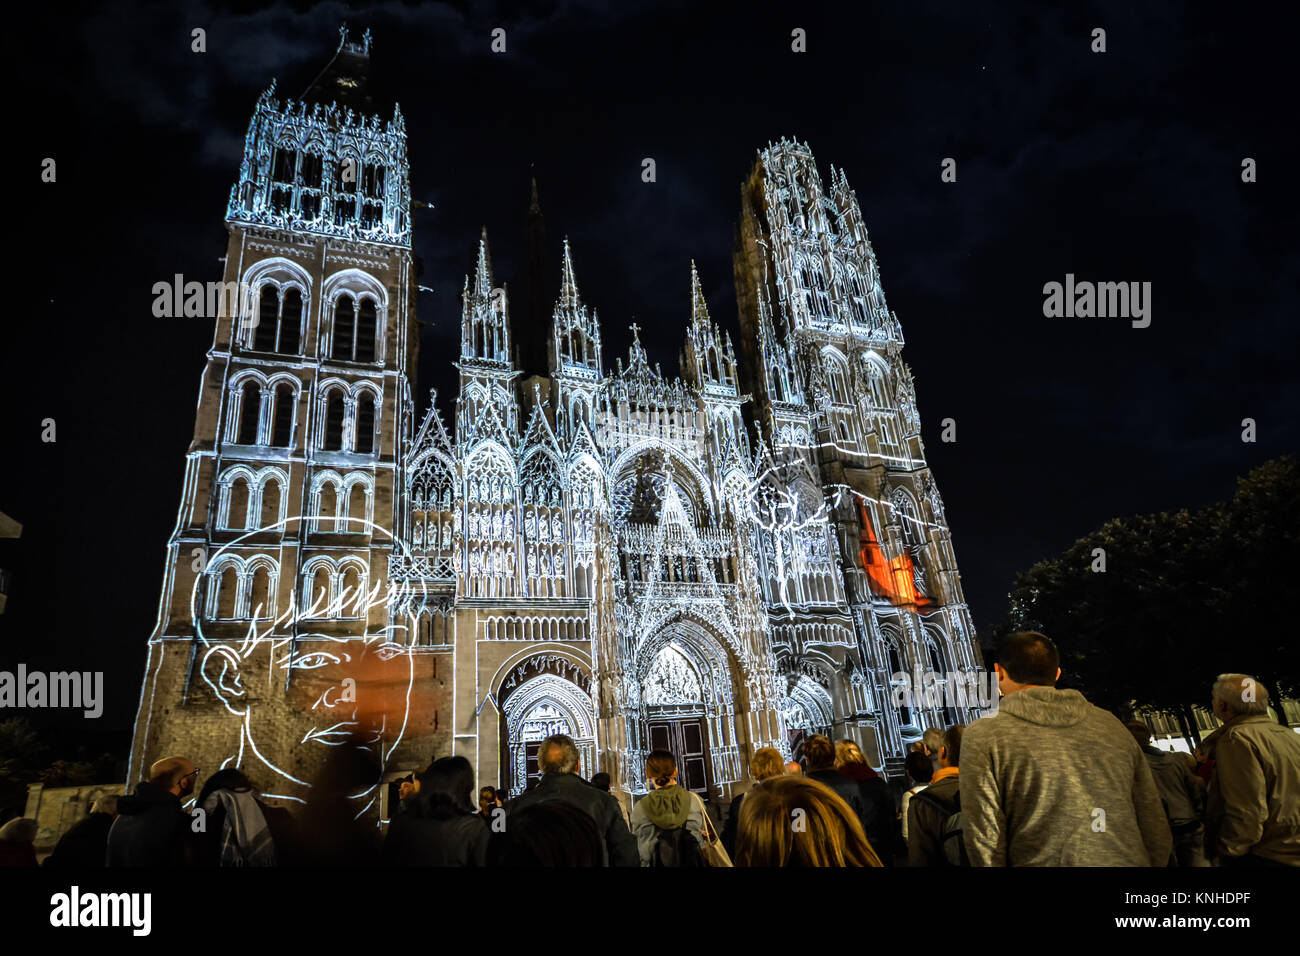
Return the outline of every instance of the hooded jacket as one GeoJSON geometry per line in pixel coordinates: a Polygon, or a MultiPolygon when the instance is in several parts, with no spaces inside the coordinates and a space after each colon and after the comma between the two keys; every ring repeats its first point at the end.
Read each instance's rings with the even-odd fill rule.
{"type": "Polygon", "coordinates": [[[676,784],[669,786],[653,790],[637,802],[631,813],[631,830],[635,837],[642,866],[650,866],[654,853],[654,847],[659,829],[668,830],[683,826],[702,844],[703,817],[700,805],[691,792],[676,784]]]}
{"type": "Polygon", "coordinates": [[[118,801],[118,816],[108,833],[106,862],[109,867],[138,866],[171,867],[184,866],[192,862],[193,852],[191,841],[190,817],[183,811],[180,799],[169,791],[148,782],[140,782],[131,796],[121,797],[118,801]]]}
{"type": "Polygon", "coordinates": [[[1233,718],[1213,735],[1215,764],[1208,795],[1206,836],[1208,854],[1217,857],[1236,857],[1249,854],[1292,866],[1300,866],[1300,735],[1262,714],[1233,718]]]}
{"type": "Polygon", "coordinates": [[[965,843],[972,866],[1166,866],[1172,849],[1172,837],[1148,762],[1133,737],[1115,716],[1090,704],[1078,691],[1036,685],[1002,697],[998,714],[974,721],[963,734],[959,778],[965,843]]]}

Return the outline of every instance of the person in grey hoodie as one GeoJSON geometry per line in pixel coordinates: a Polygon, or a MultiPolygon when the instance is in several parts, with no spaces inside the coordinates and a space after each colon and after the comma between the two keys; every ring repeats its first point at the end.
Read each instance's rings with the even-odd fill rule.
{"type": "Polygon", "coordinates": [[[698,843],[703,844],[703,814],[699,800],[690,792],[677,783],[677,769],[673,755],[666,750],[655,750],[648,755],[646,763],[646,777],[654,789],[636,803],[631,814],[631,830],[637,842],[641,866],[653,866],[656,843],[660,830],[672,830],[681,827],[698,843]]]}
{"type": "Polygon", "coordinates": [[[1148,762],[1132,736],[1115,716],[1090,704],[1078,691],[1055,688],[1060,672],[1058,651],[1050,639],[1034,631],[1010,635],[1002,644],[995,667],[1002,696],[997,714],[971,722],[961,742],[959,781],[965,843],[972,866],[1166,866],[1172,850],[1172,836],[1148,762]]]}

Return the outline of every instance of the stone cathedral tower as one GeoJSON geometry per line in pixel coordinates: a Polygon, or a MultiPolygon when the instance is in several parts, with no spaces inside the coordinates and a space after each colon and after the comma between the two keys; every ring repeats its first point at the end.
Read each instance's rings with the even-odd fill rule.
{"type": "MultiPolygon", "coordinates": [[[[129,771],[135,780],[162,754],[183,753],[208,770],[241,765],[267,792],[297,800],[324,755],[350,732],[373,733],[357,713],[357,690],[381,668],[388,617],[385,579],[397,529],[394,506],[401,492],[404,441],[412,426],[411,378],[417,348],[406,136],[402,113],[394,107],[384,119],[370,111],[366,80],[371,48],[369,33],[354,41],[343,31],[334,59],[300,99],[280,100],[273,84],[257,101],[225,218],[229,236],[223,279],[230,294],[220,311],[202,380],[177,525],[170,541],[158,621],[151,640],[129,771]]],[[[431,708],[425,715],[407,714],[409,727],[373,730],[375,745],[387,750],[416,735],[418,719],[437,720],[431,708]]],[[[413,679],[429,662],[403,659],[413,679]]]]}
{"type": "Polygon", "coordinates": [[[682,259],[682,346],[677,374],[651,363],[639,339],[608,368],[599,316],[579,291],[581,252],[564,243],[547,331],[535,329],[522,359],[506,288],[496,283],[485,229],[463,284],[458,389],[446,424],[434,396],[417,427],[412,390],[417,347],[406,135],[401,111],[377,109],[366,90],[371,40],[344,35],[331,62],[301,98],[278,100],[273,84],[257,101],[226,215],[225,289],[202,379],[178,520],[168,547],[157,627],[151,636],[129,772],[134,783],[159,756],[185,754],[207,772],[240,766],[268,797],[301,802],[326,758],[356,745],[373,755],[369,778],[352,793],[358,814],[384,815],[388,782],[452,752],[470,759],[477,782],[520,793],[537,774],[538,745],[553,732],[574,738],[584,775],[606,770],[624,802],[645,792],[644,756],[657,747],[676,753],[684,786],[725,803],[745,780],[754,749],[770,745],[795,755],[808,733],[856,739],[874,766],[898,774],[906,746],[928,727],[970,721],[976,708],[943,696],[944,683],[962,684],[981,668],[941,501],[926,462],[899,321],[888,309],[861,213],[842,172],[823,184],[807,146],[786,141],[762,151],[743,190],[735,262],[741,333],[739,350],[713,317],[694,263],[682,259]],[[940,683],[937,699],[899,699],[896,689],[922,670],[940,683]]]}
{"type": "Polygon", "coordinates": [[[832,168],[829,184],[823,183],[808,145],[785,140],[762,151],[742,192],[742,215],[735,256],[737,289],[748,378],[761,435],[766,485],[756,495],[757,510],[769,516],[758,552],[765,568],[774,652],[791,682],[790,723],[806,723],[799,711],[825,706],[799,693],[800,674],[825,687],[827,667],[842,667],[849,678],[841,691],[846,725],[858,727],[868,757],[898,772],[905,744],[929,727],[968,721],[971,708],[900,698],[898,674],[938,674],[937,697],[953,675],[969,675],[982,667],[937,486],[925,460],[911,372],[902,359],[903,333],[897,317],[887,307],[876,259],[857,200],[842,172],[832,168]],[[823,508],[833,536],[828,549],[806,534],[823,508]]]}

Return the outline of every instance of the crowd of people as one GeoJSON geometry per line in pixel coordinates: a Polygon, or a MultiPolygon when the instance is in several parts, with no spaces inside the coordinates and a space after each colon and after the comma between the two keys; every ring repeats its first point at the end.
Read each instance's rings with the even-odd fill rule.
{"type": "MultiPolygon", "coordinates": [[[[751,755],[749,787],[732,798],[719,830],[714,807],[680,782],[674,754],[656,749],[645,760],[646,793],[629,808],[611,793],[608,773],[583,778],[575,742],[563,734],[546,738],[537,754],[540,778],[512,800],[489,785],[476,790],[472,766],[463,756],[442,757],[402,784],[385,829],[376,828],[351,802],[359,790],[377,778],[373,754],[363,748],[338,748],[299,814],[266,804],[240,769],[224,769],[209,776],[187,812],[200,770],[183,757],[161,759],[130,796],[105,797],[61,839],[45,866],[658,866],[1300,866],[1300,735],[1269,717],[1267,691],[1248,675],[1222,674],[1211,687],[1212,709],[1223,725],[1189,755],[1154,748],[1145,723],[1124,723],[1074,690],[1058,689],[1059,654],[1047,636],[1025,631],[1004,641],[995,666],[1002,696],[997,713],[965,725],[928,729],[906,760],[907,787],[900,792],[872,768],[857,743],[814,735],[802,741],[799,762],[789,762],[773,747],[760,748],[751,755]]],[[[0,828],[0,865],[35,865],[33,821],[18,819],[0,828]]]]}

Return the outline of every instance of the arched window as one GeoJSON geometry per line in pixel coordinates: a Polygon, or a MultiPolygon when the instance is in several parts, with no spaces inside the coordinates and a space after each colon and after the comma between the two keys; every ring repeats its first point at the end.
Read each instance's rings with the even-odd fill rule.
{"type": "Polygon", "coordinates": [[[229,565],[222,571],[219,581],[216,617],[220,619],[227,620],[234,619],[237,614],[237,603],[239,583],[239,577],[237,569],[233,565],[229,565]]]}
{"type": "Polygon", "coordinates": [[[365,603],[362,578],[358,567],[349,565],[343,573],[339,599],[338,617],[360,617],[365,603]]]}
{"type": "Polygon", "coordinates": [[[271,618],[273,613],[270,585],[271,579],[270,570],[264,565],[259,565],[254,571],[252,576],[249,603],[249,617],[259,620],[271,618]]]}
{"type": "Polygon", "coordinates": [[[333,329],[332,359],[349,361],[353,360],[356,328],[355,306],[352,297],[345,295],[339,297],[335,303],[333,329]]]}
{"type": "Polygon", "coordinates": [[[251,380],[244,383],[241,390],[239,427],[237,437],[238,444],[246,445],[258,445],[261,404],[261,389],[257,382],[251,380]]]}
{"type": "Polygon", "coordinates": [[[271,444],[278,447],[291,447],[292,441],[292,429],[296,399],[294,387],[286,382],[281,382],[276,387],[275,393],[273,423],[271,444]]]}
{"type": "Polygon", "coordinates": [[[301,292],[295,288],[290,288],[284,293],[279,326],[279,339],[277,351],[283,354],[298,354],[300,350],[301,328],[303,305],[301,292]]]}
{"type": "Polygon", "coordinates": [[[236,478],[231,482],[229,504],[226,523],[226,528],[232,530],[243,530],[247,529],[250,498],[250,486],[246,479],[241,476],[236,478]]]}
{"type": "Polygon", "coordinates": [[[375,358],[375,349],[377,330],[377,312],[375,300],[367,296],[360,299],[356,327],[355,360],[359,362],[373,362],[375,358]]]}
{"type": "Polygon", "coordinates": [[[281,496],[280,481],[275,478],[268,478],[262,488],[261,517],[261,529],[271,528],[279,522],[280,518],[281,496]]]}
{"type": "Polygon", "coordinates": [[[337,496],[334,484],[326,481],[320,488],[318,494],[318,506],[316,520],[316,529],[321,532],[332,533],[336,530],[337,496]]]}
{"type": "Polygon", "coordinates": [[[315,617],[326,616],[331,598],[331,577],[328,567],[322,564],[317,566],[312,576],[311,587],[311,611],[310,616],[315,617]]]}
{"type": "MultiPolygon", "coordinates": [[[[898,649],[892,640],[887,639],[886,644],[888,655],[891,683],[894,679],[894,675],[904,674],[901,680],[905,682],[907,678],[898,649]]],[[[904,704],[900,708],[899,720],[901,724],[908,725],[912,723],[912,709],[904,704]]],[[[906,696],[902,700],[907,701],[906,696]]]]}
{"type": "Polygon", "coordinates": [[[373,396],[368,392],[363,392],[358,400],[356,415],[355,444],[355,452],[359,454],[372,454],[374,450],[375,426],[375,404],[373,396]]]}
{"type": "Polygon", "coordinates": [[[324,450],[343,450],[343,434],[346,406],[343,392],[339,389],[335,389],[327,393],[326,404],[324,450]]]}
{"type": "Polygon", "coordinates": [[[269,283],[262,287],[259,300],[257,323],[254,336],[253,348],[258,351],[274,351],[275,347],[280,305],[277,287],[269,283]]]}
{"type": "Polygon", "coordinates": [[[367,517],[367,488],[363,483],[357,482],[352,487],[349,495],[348,506],[348,514],[349,520],[344,530],[351,533],[364,534],[368,533],[367,517]]]}

